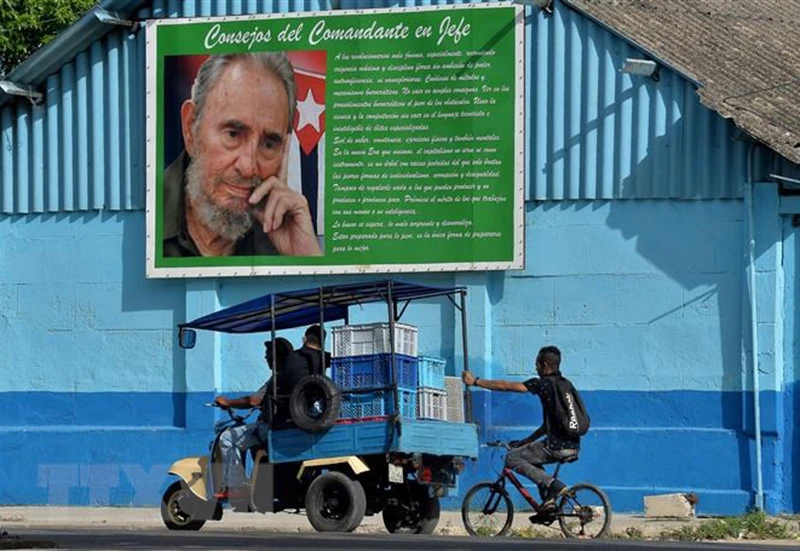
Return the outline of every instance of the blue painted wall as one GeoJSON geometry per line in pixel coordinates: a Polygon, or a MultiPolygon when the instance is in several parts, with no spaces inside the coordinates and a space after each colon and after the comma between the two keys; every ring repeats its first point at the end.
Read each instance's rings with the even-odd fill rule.
{"type": "MultiPolygon", "coordinates": [[[[644,494],[695,490],[704,513],[741,513],[752,501],[754,474],[750,385],[741,363],[743,304],[742,202],[736,200],[697,202],[648,201],[529,203],[527,209],[527,268],[521,272],[435,275],[415,281],[468,286],[471,366],[483,376],[523,379],[533,373],[532,359],[541,344],[554,343],[564,351],[564,370],[583,392],[594,421],[579,463],[565,468],[567,480],[592,480],[607,489],[618,511],[640,511],[644,494]]],[[[217,392],[248,392],[266,379],[260,336],[201,334],[197,348],[184,352],[176,346],[175,323],[266,292],[319,284],[323,279],[146,281],[143,263],[143,213],[1,218],[3,272],[0,276],[0,327],[7,345],[0,349],[0,409],[5,412],[0,430],[0,502],[8,504],[156,504],[171,460],[205,450],[214,413],[201,405],[217,392]]],[[[793,463],[785,419],[794,408],[793,374],[775,373],[774,285],[779,252],[774,246],[759,251],[759,280],[762,284],[762,396],[765,437],[765,481],[772,510],[794,510],[793,463]]],[[[539,406],[531,396],[477,393],[474,402],[483,438],[518,438],[539,425],[539,406]]],[[[460,330],[451,304],[431,302],[409,309],[407,321],[420,327],[420,351],[449,358],[451,374],[460,361],[460,330]]],[[[759,237],[782,234],[775,188],[759,186],[759,237]]],[[[461,487],[492,472],[489,454],[466,472],[461,487]]],[[[353,314],[354,324],[385,314],[373,305],[353,314]]],[[[286,334],[298,342],[299,331],[286,334]]]]}
{"type": "MultiPolygon", "coordinates": [[[[639,54],[629,45],[558,3],[555,17],[531,12],[528,24],[528,104],[526,268],[520,272],[444,274],[404,279],[469,287],[470,365],[484,377],[526,378],[539,345],[553,343],[564,350],[564,370],[582,390],[594,421],[579,463],[564,469],[567,480],[592,480],[607,489],[617,511],[640,511],[643,495],[668,491],[695,491],[703,513],[739,513],[752,503],[755,476],[749,308],[744,277],[744,142],[737,141],[732,125],[701,107],[690,84],[665,70],[659,84],[618,74],[621,59],[639,54]]],[[[266,379],[260,336],[201,335],[197,349],[182,352],[176,345],[175,324],[267,292],[352,280],[348,278],[146,280],[141,125],[142,81],[141,40],[112,33],[48,79],[48,99],[44,110],[20,103],[4,106],[0,118],[0,211],[0,412],[0,504],[155,505],[166,482],[165,471],[174,458],[205,451],[214,413],[201,405],[219,392],[249,392],[266,379]],[[108,107],[75,131],[64,132],[95,102],[108,107]],[[88,162],[89,145],[102,143],[103,154],[88,162]],[[117,129],[115,120],[133,121],[117,129]]],[[[795,312],[796,232],[774,185],[756,185],[756,270],[765,485],[770,511],[800,511],[800,462],[792,452],[800,442],[793,423],[800,409],[793,363],[798,356],[795,312]]],[[[475,410],[483,438],[517,438],[541,421],[534,398],[475,393],[475,410]]],[[[436,302],[410,309],[406,320],[420,327],[420,351],[449,358],[451,375],[460,363],[460,329],[452,305],[436,302]]],[[[155,2],[151,15],[159,17],[240,11],[304,10],[325,7],[315,2],[186,2],[155,2]]],[[[461,489],[491,473],[493,456],[486,454],[464,474],[461,489]]],[[[754,173],[761,176],[784,165],[759,149],[754,173]]],[[[353,323],[384,316],[376,306],[353,313],[353,323]]],[[[371,8],[398,4],[387,0],[369,0],[371,8]]],[[[298,343],[300,331],[285,335],[298,343]]]]}

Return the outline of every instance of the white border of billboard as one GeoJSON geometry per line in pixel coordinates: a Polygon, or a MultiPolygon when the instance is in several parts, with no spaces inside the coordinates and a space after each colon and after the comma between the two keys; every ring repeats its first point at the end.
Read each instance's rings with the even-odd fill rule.
{"type": "Polygon", "coordinates": [[[509,2],[496,2],[485,4],[469,4],[378,9],[304,12],[162,19],[147,21],[146,34],[146,190],[146,277],[151,278],[176,278],[197,277],[362,274],[454,272],[467,271],[491,271],[515,269],[524,269],[525,237],[525,152],[525,51],[524,6],[509,2]],[[292,266],[229,266],[188,268],[156,267],[155,241],[156,225],[156,186],[157,130],[156,126],[157,98],[156,90],[157,72],[157,38],[156,30],[157,26],[217,21],[235,21],[281,19],[320,16],[339,16],[462,9],[515,8],[515,75],[516,83],[514,108],[515,114],[515,151],[513,260],[506,262],[485,262],[467,263],[338,265],[292,266]]]}

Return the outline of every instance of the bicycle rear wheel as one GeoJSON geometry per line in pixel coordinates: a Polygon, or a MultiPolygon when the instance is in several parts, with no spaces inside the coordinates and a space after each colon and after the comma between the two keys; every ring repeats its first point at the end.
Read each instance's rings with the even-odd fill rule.
{"type": "Polygon", "coordinates": [[[484,482],[473,486],[465,496],[462,506],[462,519],[467,532],[471,535],[496,537],[505,535],[511,527],[514,513],[513,504],[510,497],[504,488],[494,483],[484,482]]]}
{"type": "Polygon", "coordinates": [[[590,484],[579,484],[569,488],[565,494],[560,498],[558,510],[558,518],[560,527],[565,536],[569,538],[578,538],[593,539],[603,537],[610,527],[611,519],[611,507],[607,497],[599,488],[590,484]]]}

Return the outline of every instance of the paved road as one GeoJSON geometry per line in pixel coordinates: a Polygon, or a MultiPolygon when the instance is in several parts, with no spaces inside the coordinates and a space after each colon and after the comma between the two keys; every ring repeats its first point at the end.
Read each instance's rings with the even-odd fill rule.
{"type": "MultiPolygon", "coordinates": [[[[710,544],[659,542],[641,542],[610,540],[593,541],[549,540],[537,540],[514,538],[491,539],[462,537],[377,535],[373,534],[290,534],[280,533],[244,534],[237,532],[176,533],[163,530],[128,531],[120,530],[86,529],[70,531],[38,529],[13,531],[22,540],[56,543],[59,549],[83,550],[112,549],[139,550],[194,549],[212,550],[249,549],[268,549],[272,551],[366,550],[379,549],[383,551],[405,551],[409,549],[475,551],[518,549],[533,549],[541,551],[596,549],[605,551],[615,549],[627,551],[650,550],[679,550],[742,551],[749,549],[768,551],[786,551],[788,547],[758,545],[714,543],[710,544]]],[[[0,549],[12,548],[3,545],[0,537],[0,549]]]]}

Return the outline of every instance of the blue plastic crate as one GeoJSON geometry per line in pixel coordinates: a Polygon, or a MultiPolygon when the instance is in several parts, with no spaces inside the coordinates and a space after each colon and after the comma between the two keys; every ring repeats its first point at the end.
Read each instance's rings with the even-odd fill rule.
{"type": "MultiPolygon", "coordinates": [[[[340,415],[340,420],[350,420],[383,418],[393,415],[395,411],[394,396],[393,391],[375,391],[373,392],[356,394],[344,392],[342,396],[342,401],[340,415]]],[[[416,391],[400,389],[399,393],[401,417],[412,419],[416,418],[416,407],[417,395],[416,391]]]]}
{"type": "Polygon", "coordinates": [[[423,356],[418,357],[418,384],[420,388],[445,389],[445,373],[446,361],[438,358],[423,356]]]}
{"type": "MultiPolygon", "coordinates": [[[[332,378],[335,384],[344,390],[377,387],[387,387],[393,384],[391,369],[391,354],[378,354],[376,355],[355,356],[336,358],[332,358],[332,378]]],[[[418,386],[418,378],[417,357],[395,354],[395,365],[398,372],[398,387],[411,390],[415,390],[418,386]]]]}

